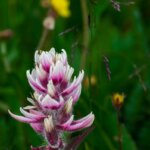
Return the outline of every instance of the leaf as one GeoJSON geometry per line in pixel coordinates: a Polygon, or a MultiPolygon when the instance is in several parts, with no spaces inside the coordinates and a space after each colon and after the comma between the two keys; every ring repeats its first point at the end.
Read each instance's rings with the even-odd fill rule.
{"type": "Polygon", "coordinates": [[[122,140],[123,144],[122,142],[123,146],[123,150],[137,150],[137,149],[136,145],[131,136],[128,132],[125,126],[122,126],[123,142],[122,140]]]}

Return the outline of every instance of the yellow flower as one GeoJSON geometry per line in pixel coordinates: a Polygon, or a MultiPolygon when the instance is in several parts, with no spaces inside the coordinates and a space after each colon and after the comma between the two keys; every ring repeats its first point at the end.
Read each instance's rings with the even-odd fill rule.
{"type": "Polygon", "coordinates": [[[113,93],[112,100],[112,101],[115,107],[119,109],[122,105],[124,101],[125,95],[124,94],[116,93],[114,95],[113,93]]]}
{"type": "Polygon", "coordinates": [[[91,86],[95,86],[97,83],[97,79],[95,75],[91,75],[91,77],[90,78],[86,76],[84,80],[84,84],[87,89],[91,83],[91,86]]]}
{"type": "Polygon", "coordinates": [[[53,8],[60,16],[65,17],[69,17],[70,15],[70,9],[69,11],[70,2],[67,0],[50,0],[50,3],[53,8]]]}

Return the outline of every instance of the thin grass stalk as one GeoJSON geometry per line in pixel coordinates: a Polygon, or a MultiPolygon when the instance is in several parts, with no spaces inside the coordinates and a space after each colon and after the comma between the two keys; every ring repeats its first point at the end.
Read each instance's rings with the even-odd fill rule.
{"type": "Polygon", "coordinates": [[[88,29],[89,31],[88,20],[88,12],[86,0],[81,0],[82,15],[83,19],[83,39],[82,43],[83,41],[82,46],[83,48],[82,49],[81,64],[80,68],[81,67],[83,69],[84,69],[86,62],[86,58],[88,50],[89,42],[89,36],[88,29]]]}

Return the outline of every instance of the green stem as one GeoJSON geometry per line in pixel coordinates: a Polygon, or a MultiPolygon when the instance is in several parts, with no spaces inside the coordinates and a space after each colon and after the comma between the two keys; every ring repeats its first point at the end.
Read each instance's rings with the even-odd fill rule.
{"type": "Polygon", "coordinates": [[[120,115],[120,110],[117,110],[117,115],[118,129],[118,142],[119,148],[117,149],[122,150],[122,132],[121,128],[120,115]]]}
{"type": "Polygon", "coordinates": [[[3,42],[0,44],[0,48],[3,60],[4,66],[6,70],[6,72],[10,72],[11,70],[10,64],[7,58],[7,49],[6,44],[7,43],[3,42]]]}
{"type": "MultiPolygon", "coordinates": [[[[49,31],[50,30],[44,27],[43,30],[42,35],[38,44],[37,48],[38,50],[42,50],[43,47],[46,42],[47,37],[48,38],[49,31]]],[[[51,16],[50,15],[54,17],[54,20],[56,16],[54,12],[50,10],[48,10],[47,15],[47,16],[51,16]]]]}
{"type": "Polygon", "coordinates": [[[84,68],[86,63],[86,58],[88,49],[89,41],[89,36],[88,29],[89,31],[88,20],[88,12],[86,0],[81,0],[82,16],[83,14],[82,18],[83,16],[83,42],[82,40],[83,44],[82,43],[83,47],[82,51],[81,64],[81,68],[84,68]]]}
{"type": "Polygon", "coordinates": [[[41,38],[38,45],[37,49],[40,50],[42,49],[48,36],[49,31],[47,30],[49,29],[44,28],[43,31],[41,38]]]}

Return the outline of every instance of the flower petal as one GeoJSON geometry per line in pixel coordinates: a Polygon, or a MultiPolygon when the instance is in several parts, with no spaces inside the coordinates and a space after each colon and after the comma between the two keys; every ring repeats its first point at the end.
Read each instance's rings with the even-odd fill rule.
{"type": "Polygon", "coordinates": [[[43,132],[44,128],[42,124],[43,123],[30,123],[31,126],[36,132],[41,133],[43,132]]]}
{"type": "Polygon", "coordinates": [[[91,112],[90,114],[83,118],[79,120],[75,121],[73,121],[70,125],[66,126],[62,126],[62,128],[61,126],[62,130],[69,131],[77,131],[88,127],[92,125],[93,122],[95,117],[94,116],[91,112]]]}
{"type": "Polygon", "coordinates": [[[11,110],[8,110],[8,113],[15,119],[21,122],[28,123],[36,123],[38,121],[35,119],[33,119],[21,116],[17,115],[14,114],[9,111],[11,110]]]}
{"type": "Polygon", "coordinates": [[[56,95],[56,90],[52,80],[50,80],[47,85],[48,90],[48,94],[53,97],[57,96],[56,95]]]}
{"type": "Polygon", "coordinates": [[[42,88],[42,84],[41,86],[37,81],[36,77],[32,77],[35,75],[33,75],[35,71],[35,70],[32,71],[32,75],[31,75],[29,70],[26,71],[28,72],[26,72],[28,80],[30,85],[33,89],[33,90],[37,91],[41,93],[41,92],[44,93],[46,92],[46,90],[43,86],[42,88]],[[33,78],[34,78],[34,79],[33,80],[33,78]]]}
{"type": "Polygon", "coordinates": [[[67,97],[72,97],[74,105],[76,103],[79,98],[79,97],[81,93],[81,83],[74,92],[73,90],[67,97]]]}
{"type": "Polygon", "coordinates": [[[49,79],[52,79],[54,84],[55,85],[59,83],[62,83],[60,82],[64,79],[65,73],[65,68],[62,63],[62,62],[58,60],[55,65],[52,66],[50,70],[50,75],[49,79]]]}
{"type": "Polygon", "coordinates": [[[33,111],[28,112],[21,108],[20,109],[21,112],[25,117],[33,119],[37,119],[39,121],[43,119],[44,117],[45,119],[45,115],[41,114],[42,113],[36,114],[32,113],[33,111]]]}
{"type": "Polygon", "coordinates": [[[60,103],[59,103],[48,95],[46,95],[43,99],[41,103],[42,107],[46,108],[47,109],[58,109],[60,107],[60,103]]]}
{"type": "Polygon", "coordinates": [[[62,93],[63,96],[67,95],[74,91],[75,89],[76,91],[76,89],[81,83],[83,79],[84,75],[84,71],[82,71],[81,73],[80,71],[78,78],[75,77],[73,81],[70,85],[70,86],[67,87],[62,93]]]}

